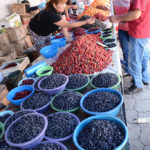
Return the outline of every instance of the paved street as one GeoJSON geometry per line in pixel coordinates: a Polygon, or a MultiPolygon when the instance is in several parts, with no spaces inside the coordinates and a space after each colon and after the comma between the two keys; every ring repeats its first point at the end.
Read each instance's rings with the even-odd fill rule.
{"type": "MultiPolygon", "coordinates": [[[[126,114],[127,124],[129,132],[129,136],[130,148],[132,150],[150,150],[150,121],[149,123],[145,123],[139,124],[134,123],[134,119],[142,118],[145,117],[149,117],[150,119],[150,85],[144,87],[144,91],[140,93],[132,95],[124,95],[124,98],[126,110],[126,114]]],[[[125,88],[130,86],[131,84],[129,77],[125,77],[127,78],[124,78],[124,86],[125,88]]]]}

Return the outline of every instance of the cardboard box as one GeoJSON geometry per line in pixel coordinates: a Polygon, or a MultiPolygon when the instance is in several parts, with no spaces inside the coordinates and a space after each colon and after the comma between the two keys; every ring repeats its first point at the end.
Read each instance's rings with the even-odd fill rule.
{"type": "Polygon", "coordinates": [[[1,45],[0,47],[0,51],[2,51],[2,56],[6,56],[11,53],[12,50],[14,50],[14,48],[12,44],[9,44],[5,45],[1,45]]]}
{"type": "Polygon", "coordinates": [[[17,42],[22,39],[26,36],[26,33],[23,26],[19,26],[19,27],[12,28],[8,28],[7,31],[10,41],[10,42],[15,43],[13,42],[17,42]]]}
{"type": "Polygon", "coordinates": [[[27,13],[26,12],[26,8],[25,4],[13,4],[12,7],[12,13],[23,14],[27,13]]]}
{"type": "Polygon", "coordinates": [[[2,84],[0,84],[0,103],[2,103],[6,106],[10,103],[7,99],[7,97],[6,97],[8,93],[8,91],[6,85],[2,84]]]}
{"type": "Polygon", "coordinates": [[[28,25],[32,16],[30,16],[32,15],[28,13],[24,15],[19,15],[21,16],[22,24],[27,25],[28,25]]]}
{"type": "Polygon", "coordinates": [[[2,32],[4,33],[0,34],[0,45],[6,45],[10,43],[8,36],[6,32],[2,32]]]}
{"type": "Polygon", "coordinates": [[[0,22],[0,30],[2,30],[2,27],[4,24],[5,28],[13,27],[17,27],[21,25],[22,25],[21,19],[19,15],[16,13],[14,13],[12,14],[1,21],[0,22]]]}
{"type": "Polygon", "coordinates": [[[15,49],[12,49],[12,51],[6,55],[1,57],[0,58],[0,63],[6,62],[7,61],[11,61],[17,58],[17,55],[15,49]]]}
{"type": "Polygon", "coordinates": [[[23,56],[24,54],[24,50],[30,47],[32,47],[32,43],[29,35],[27,36],[23,39],[19,41],[18,42],[13,44],[18,56],[23,56]]]}

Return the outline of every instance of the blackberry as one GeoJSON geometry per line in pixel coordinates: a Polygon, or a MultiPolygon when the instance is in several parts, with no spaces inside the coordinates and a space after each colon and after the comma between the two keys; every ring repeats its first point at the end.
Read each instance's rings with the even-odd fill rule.
{"type": "Polygon", "coordinates": [[[9,117],[7,121],[6,119],[5,125],[5,129],[7,129],[10,124],[18,118],[26,114],[33,113],[35,112],[32,110],[24,110],[26,111],[20,111],[15,113],[10,117],[9,117]]]}
{"type": "Polygon", "coordinates": [[[88,80],[88,77],[82,74],[73,74],[69,76],[69,81],[66,86],[66,89],[76,89],[82,87],[87,84],[88,80]]]}
{"type": "Polygon", "coordinates": [[[54,107],[60,110],[64,110],[65,111],[74,109],[80,106],[80,101],[82,96],[75,92],[73,92],[67,91],[69,92],[64,92],[57,96],[55,98],[52,104],[54,107]]]}
{"type": "Polygon", "coordinates": [[[7,136],[9,141],[13,142],[11,143],[16,143],[18,144],[27,142],[33,139],[39,135],[43,129],[45,124],[44,123],[44,119],[42,117],[35,114],[31,115],[26,115],[22,117],[9,128],[8,134],[7,136]]]}
{"type": "Polygon", "coordinates": [[[53,74],[51,75],[46,77],[41,83],[41,85],[40,83],[41,88],[46,89],[52,89],[62,86],[66,81],[67,80],[66,77],[65,77],[61,74],[53,74]]]}
{"type": "Polygon", "coordinates": [[[125,137],[125,133],[123,127],[119,124],[114,121],[104,120],[99,120],[95,119],[86,126],[79,134],[77,138],[80,146],[85,149],[94,150],[113,150],[120,145],[123,141],[125,137]]]}
{"type": "Polygon", "coordinates": [[[7,118],[11,116],[11,114],[4,114],[6,115],[0,116],[0,122],[4,123],[7,118]]]}
{"type": "Polygon", "coordinates": [[[99,74],[95,77],[93,78],[92,83],[95,87],[102,88],[108,88],[113,86],[117,84],[118,82],[118,76],[116,74],[112,73],[101,73],[99,74]]]}
{"type": "Polygon", "coordinates": [[[54,142],[44,142],[46,143],[42,143],[40,144],[36,147],[31,150],[65,150],[62,148],[63,147],[54,142]]]}
{"type": "Polygon", "coordinates": [[[103,41],[104,43],[107,42],[105,43],[110,42],[115,42],[115,39],[111,38],[109,39],[107,39],[103,41]]]}
{"type": "Polygon", "coordinates": [[[121,101],[121,99],[120,95],[116,93],[104,92],[99,92],[92,94],[86,97],[83,103],[83,106],[88,110],[94,112],[105,112],[113,109],[117,106],[118,106],[121,101]]]}
{"type": "Polygon", "coordinates": [[[25,109],[33,109],[34,110],[42,107],[48,104],[49,102],[50,104],[50,100],[51,98],[48,94],[44,93],[39,93],[35,92],[33,95],[24,101],[22,106],[24,110],[25,109]]]}
{"type": "Polygon", "coordinates": [[[46,73],[50,72],[50,70],[46,70],[42,72],[42,74],[46,74],[46,73]]]}
{"type": "Polygon", "coordinates": [[[47,120],[48,118],[48,125],[45,136],[49,138],[59,139],[62,138],[66,137],[72,134],[73,134],[74,130],[78,123],[76,119],[77,118],[75,118],[69,114],[67,113],[57,113],[53,114],[54,115],[48,117],[47,120]]]}
{"type": "Polygon", "coordinates": [[[1,140],[0,143],[0,150],[21,150],[19,148],[13,147],[9,145],[3,140],[1,140]]]}
{"type": "Polygon", "coordinates": [[[109,43],[111,44],[107,44],[105,45],[109,48],[113,48],[116,47],[116,43],[109,43]]]}
{"type": "Polygon", "coordinates": [[[34,87],[36,91],[40,91],[39,87],[38,89],[38,84],[41,79],[45,77],[41,77],[35,82],[34,87]]]}

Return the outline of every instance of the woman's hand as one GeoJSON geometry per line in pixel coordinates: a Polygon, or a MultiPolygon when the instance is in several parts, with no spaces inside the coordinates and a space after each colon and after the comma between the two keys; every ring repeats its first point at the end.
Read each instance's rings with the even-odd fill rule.
{"type": "Polygon", "coordinates": [[[95,22],[95,18],[91,18],[86,20],[86,24],[94,24],[95,22]]]}

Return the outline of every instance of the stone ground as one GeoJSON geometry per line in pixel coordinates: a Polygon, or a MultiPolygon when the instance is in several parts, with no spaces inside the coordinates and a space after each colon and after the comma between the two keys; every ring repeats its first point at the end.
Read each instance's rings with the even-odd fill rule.
{"type": "MultiPolygon", "coordinates": [[[[150,150],[150,122],[146,123],[142,123],[140,124],[134,123],[134,119],[142,118],[145,117],[149,117],[150,119],[150,85],[146,86],[144,86],[144,90],[140,93],[132,95],[124,95],[124,100],[125,104],[126,114],[127,124],[129,132],[129,136],[130,150],[150,150]]],[[[123,81],[124,85],[124,90],[126,87],[130,87],[131,84],[130,79],[129,77],[125,77],[123,81]]]]}

